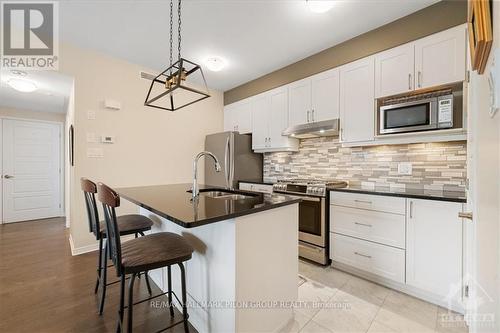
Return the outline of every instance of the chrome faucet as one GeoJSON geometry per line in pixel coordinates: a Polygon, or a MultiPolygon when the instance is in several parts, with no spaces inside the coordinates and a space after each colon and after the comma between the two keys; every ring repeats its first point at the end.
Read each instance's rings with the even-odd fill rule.
{"type": "Polygon", "coordinates": [[[204,155],[212,157],[215,163],[215,169],[216,173],[221,171],[221,167],[219,162],[217,158],[213,153],[207,151],[203,151],[196,155],[194,159],[193,164],[193,179],[192,192],[192,196],[193,200],[197,198],[199,194],[199,189],[197,181],[197,170],[198,160],[204,155]]]}

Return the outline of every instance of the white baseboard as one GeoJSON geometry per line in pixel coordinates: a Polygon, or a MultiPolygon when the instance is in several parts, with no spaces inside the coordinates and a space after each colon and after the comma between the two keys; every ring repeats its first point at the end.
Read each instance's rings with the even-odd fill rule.
{"type": "Polygon", "coordinates": [[[72,236],[70,233],[69,240],[71,251],[72,256],[74,256],[86,253],[91,252],[98,250],[98,244],[97,242],[93,244],[75,248],[74,243],[72,237],[72,236]]]}

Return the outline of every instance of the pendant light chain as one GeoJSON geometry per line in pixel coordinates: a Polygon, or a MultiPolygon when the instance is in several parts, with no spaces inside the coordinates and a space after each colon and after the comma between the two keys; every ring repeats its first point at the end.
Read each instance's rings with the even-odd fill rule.
{"type": "Polygon", "coordinates": [[[181,58],[181,0],[179,0],[178,3],[178,60],[182,59],[181,58]]]}
{"type": "Polygon", "coordinates": [[[169,74],[172,75],[172,68],[171,68],[173,64],[173,0],[170,0],[170,60],[169,58],[170,64],[170,70],[169,74]]]}

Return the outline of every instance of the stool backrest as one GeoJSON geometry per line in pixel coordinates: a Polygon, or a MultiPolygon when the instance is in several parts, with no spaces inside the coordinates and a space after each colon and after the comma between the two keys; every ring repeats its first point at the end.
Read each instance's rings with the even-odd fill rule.
{"type": "Polygon", "coordinates": [[[81,189],[83,190],[85,199],[87,214],[88,215],[89,231],[95,234],[97,240],[101,239],[100,225],[98,213],[95,196],[97,192],[97,185],[93,182],[85,178],[81,178],[81,189]]]}
{"type": "Polygon", "coordinates": [[[122,276],[121,251],[121,243],[120,234],[117,223],[115,208],[120,206],[120,197],[113,189],[102,183],[97,183],[98,193],[98,200],[102,203],[103,207],[106,225],[106,233],[108,250],[117,272],[117,276],[122,276]]]}

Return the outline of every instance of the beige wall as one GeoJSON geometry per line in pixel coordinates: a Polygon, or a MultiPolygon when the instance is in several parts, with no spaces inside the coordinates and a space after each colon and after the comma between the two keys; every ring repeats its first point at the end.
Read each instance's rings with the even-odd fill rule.
{"type": "Polygon", "coordinates": [[[464,23],[467,15],[467,3],[463,0],[445,0],[390,23],[320,52],[290,65],[232,89],[224,93],[224,104],[226,105],[237,101],[318,73],[382,51],[464,23]]]}
{"type": "MultiPolygon", "coordinates": [[[[75,83],[74,109],[75,143],[75,163],[73,179],[74,184],[71,195],[71,235],[75,248],[83,248],[95,244],[94,238],[88,231],[87,220],[82,193],[79,187],[79,177],[87,177],[95,181],[102,181],[114,187],[118,187],[190,182],[192,178],[192,158],[203,149],[205,135],[223,130],[223,97],[220,92],[212,91],[212,97],[176,112],[164,111],[142,106],[150,82],[139,78],[140,70],[152,71],[112,57],[62,44],[60,70],[65,74],[74,77],[75,83]],[[116,140],[115,144],[86,143],[86,135],[90,132],[100,135],[114,135],[116,140]],[[105,110],[102,106],[104,98],[111,98],[121,102],[123,108],[118,111],[105,110]],[[86,149],[92,147],[103,148],[105,158],[87,158],[86,149]],[[87,120],[87,110],[94,110],[97,114],[97,120],[87,120]]],[[[125,204],[117,213],[136,212],[136,207],[125,204]]]]}
{"type": "Polygon", "coordinates": [[[58,122],[65,122],[66,115],[61,113],[42,112],[36,111],[23,110],[10,108],[0,108],[0,117],[6,117],[19,118],[33,120],[53,121],[58,122]]]}
{"type": "Polygon", "coordinates": [[[479,315],[495,315],[495,327],[480,321],[474,322],[470,332],[500,332],[500,180],[500,112],[492,119],[489,114],[489,90],[488,77],[493,58],[493,50],[500,47],[500,2],[493,1],[494,29],[493,35],[495,39],[484,75],[477,75],[477,72],[472,72],[470,85],[471,95],[470,109],[469,114],[471,119],[470,128],[472,135],[470,142],[470,153],[473,159],[470,174],[472,179],[471,190],[474,203],[470,208],[473,212],[476,241],[475,265],[477,285],[479,297],[482,298],[478,307],[479,315]]]}

